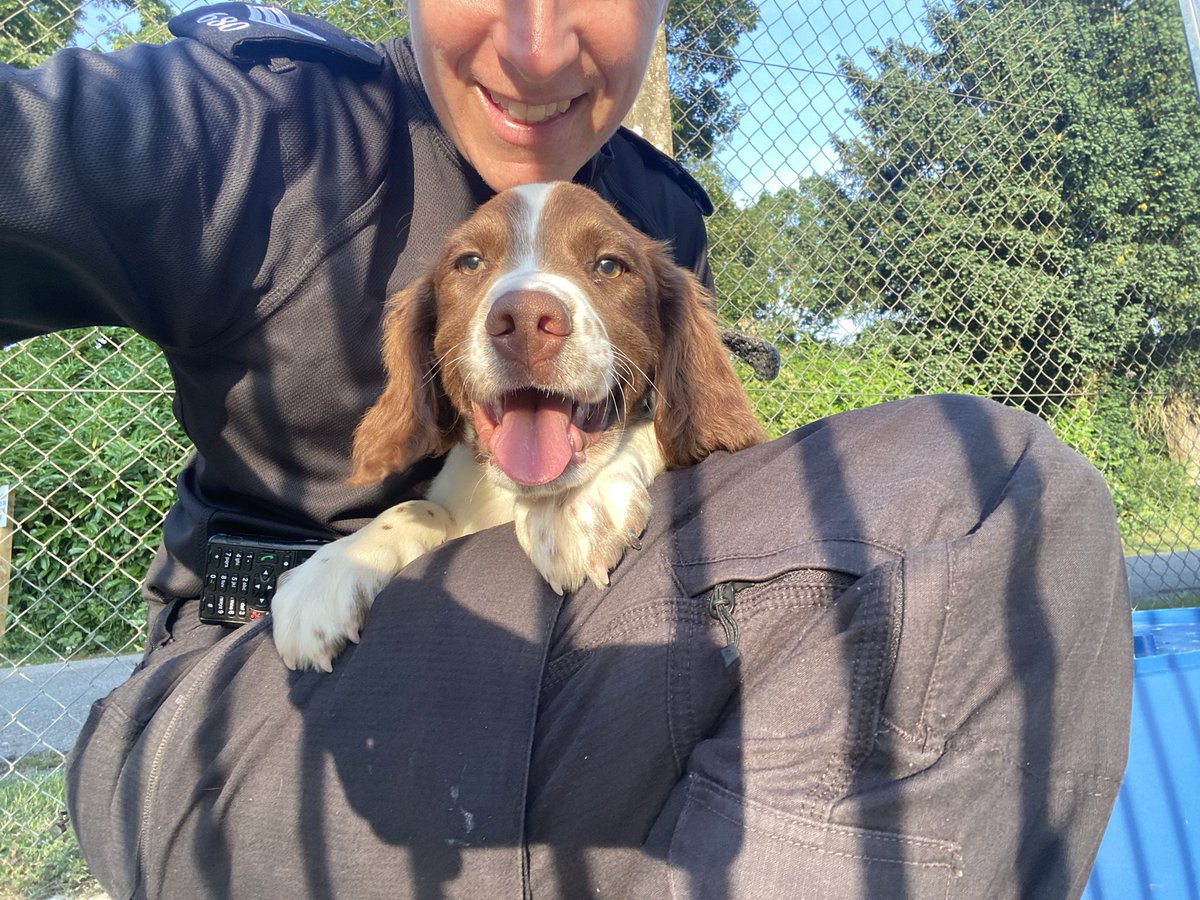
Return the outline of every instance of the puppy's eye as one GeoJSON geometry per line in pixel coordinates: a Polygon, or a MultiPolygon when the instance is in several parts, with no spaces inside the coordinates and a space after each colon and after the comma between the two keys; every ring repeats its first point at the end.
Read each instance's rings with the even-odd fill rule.
{"type": "Polygon", "coordinates": [[[605,278],[615,278],[625,273],[626,269],[625,265],[619,261],[611,258],[602,258],[595,264],[595,269],[596,273],[605,278]]]}
{"type": "Polygon", "coordinates": [[[486,264],[480,256],[473,254],[466,254],[456,259],[455,266],[458,271],[464,274],[473,275],[482,273],[486,268],[486,264]]]}

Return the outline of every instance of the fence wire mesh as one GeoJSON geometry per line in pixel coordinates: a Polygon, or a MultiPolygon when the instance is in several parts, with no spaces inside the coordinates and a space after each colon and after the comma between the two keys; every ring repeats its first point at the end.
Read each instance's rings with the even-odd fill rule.
{"type": "MultiPolygon", "coordinates": [[[[775,435],[824,415],[916,393],[962,391],[991,396],[1041,416],[1101,469],[1114,493],[1138,603],[1195,603],[1200,587],[1200,395],[1195,348],[1200,318],[1200,159],[1194,148],[1200,117],[1176,2],[901,2],[792,3],[782,0],[671,0],[666,25],[675,153],[709,192],[717,209],[709,221],[711,257],[723,317],[776,343],[785,364],[775,383],[745,379],[762,420],[775,435]]],[[[138,591],[189,442],[172,418],[170,375],[157,349],[127,331],[92,329],[39,337],[1,351],[0,362],[0,482],[8,487],[11,565],[0,661],[0,837],[0,896],[89,889],[61,813],[62,761],[90,699],[125,677],[145,619],[138,591]]],[[[165,20],[182,8],[155,0],[77,4],[72,0],[0,0],[0,61],[27,69],[65,45],[104,50],[167,39],[165,20]]],[[[305,0],[288,8],[318,15],[369,41],[404,31],[404,15],[388,2],[305,0]]]]}

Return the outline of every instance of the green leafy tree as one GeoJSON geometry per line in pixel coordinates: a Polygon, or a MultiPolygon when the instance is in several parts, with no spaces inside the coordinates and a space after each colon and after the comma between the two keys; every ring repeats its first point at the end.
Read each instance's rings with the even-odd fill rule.
{"type": "Polygon", "coordinates": [[[1132,3],[1106,1],[1078,5],[1079,22],[1065,95],[1068,122],[1063,161],[1064,195],[1070,210],[1072,233],[1081,257],[1079,269],[1080,302],[1092,305],[1093,343],[1104,345],[1112,321],[1129,322],[1136,330],[1137,340],[1121,347],[1120,370],[1142,386],[1194,393],[1200,384],[1200,160],[1195,137],[1200,134],[1200,106],[1190,74],[1178,4],[1169,0],[1132,3]],[[1105,306],[1096,307],[1098,297],[1116,313],[1104,321],[1105,306]]]}
{"type": "Polygon", "coordinates": [[[144,608],[138,601],[138,584],[153,553],[161,520],[174,495],[174,477],[188,443],[175,422],[164,389],[171,377],[158,348],[124,330],[88,329],[30,339],[0,352],[0,483],[12,486],[12,511],[19,525],[14,538],[8,626],[1,644],[4,657],[19,661],[46,653],[56,656],[128,650],[136,645],[144,623],[144,608]]]}
{"type": "Polygon", "coordinates": [[[757,5],[751,0],[669,0],[665,27],[668,55],[668,77],[671,99],[673,132],[677,151],[683,157],[706,159],[737,126],[744,109],[724,91],[741,68],[735,52],[739,39],[757,26],[759,19],[757,5]]]}
{"type": "Polygon", "coordinates": [[[893,43],[873,53],[874,72],[843,62],[863,133],[840,143],[848,226],[859,249],[860,307],[880,313],[879,326],[893,335],[895,352],[910,360],[926,389],[957,387],[1005,397],[1043,412],[1095,379],[1151,362],[1161,367],[1167,344],[1180,365],[1196,324],[1197,156],[1187,143],[1200,127],[1182,50],[1182,34],[1174,2],[1158,0],[1134,7],[1068,2],[1035,3],[963,1],[928,15],[929,45],[893,43]]]}
{"type": "Polygon", "coordinates": [[[75,33],[81,10],[72,3],[58,0],[0,0],[0,62],[23,68],[32,67],[46,59],[56,50],[66,45],[75,33]]]}
{"type": "Polygon", "coordinates": [[[845,223],[858,246],[859,313],[879,313],[878,328],[889,334],[895,352],[913,367],[917,382],[929,389],[966,389],[1039,404],[1043,398],[1066,393],[1081,370],[1097,361],[1084,358],[1075,341],[1071,281],[1076,259],[1061,188],[1063,105],[1058,90],[1064,76],[1063,5],[971,2],[933,11],[927,20],[931,47],[892,42],[872,54],[875,74],[847,62],[841,64],[863,129],[859,137],[837,143],[844,167],[845,223]]]}
{"type": "Polygon", "coordinates": [[[752,202],[741,207],[734,199],[736,186],[713,161],[694,161],[688,166],[714,202],[714,213],[707,223],[710,264],[714,274],[716,292],[726,318],[739,321],[741,326],[794,343],[802,336],[826,332],[848,303],[853,286],[844,263],[851,251],[844,228],[829,227],[831,217],[836,220],[844,201],[830,181],[814,175],[774,194],[765,192],[752,202]]]}

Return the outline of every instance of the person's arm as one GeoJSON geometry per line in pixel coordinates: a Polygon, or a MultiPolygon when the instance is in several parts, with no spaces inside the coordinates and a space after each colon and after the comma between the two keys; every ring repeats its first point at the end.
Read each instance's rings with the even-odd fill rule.
{"type": "Polygon", "coordinates": [[[223,333],[284,279],[291,264],[377,185],[383,166],[378,153],[356,152],[366,117],[378,131],[391,127],[389,117],[345,97],[360,86],[348,75],[321,63],[285,60],[233,61],[195,39],[179,39],[162,46],[139,45],[111,54],[66,49],[32,71],[0,66],[0,339],[4,343],[66,327],[122,323],[166,346],[197,346],[223,333]],[[336,140],[351,163],[331,161],[336,140]]]}
{"type": "Polygon", "coordinates": [[[209,274],[220,269],[228,252],[205,212],[224,208],[231,185],[224,160],[205,158],[218,140],[233,146],[238,110],[236,102],[221,103],[192,59],[197,47],[177,42],[161,47],[138,46],[112,55],[67,49],[34,70],[0,69],[0,273],[0,335],[6,342],[59,328],[95,324],[128,324],[160,340],[174,340],[178,327],[167,319],[173,305],[162,299],[204,292],[209,274]]]}

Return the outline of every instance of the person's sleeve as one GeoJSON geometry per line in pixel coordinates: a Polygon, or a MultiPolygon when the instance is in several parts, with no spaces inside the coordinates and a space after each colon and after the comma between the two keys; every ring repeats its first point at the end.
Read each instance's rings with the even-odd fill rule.
{"type": "Polygon", "coordinates": [[[357,144],[363,140],[350,104],[338,96],[338,78],[318,63],[294,63],[278,72],[268,65],[237,65],[195,40],[180,39],[161,46],[140,45],[110,54],[65,49],[34,70],[0,67],[0,337],[4,343],[58,329],[95,324],[125,324],[165,346],[198,346],[221,334],[285,277],[282,266],[318,242],[326,228],[362,200],[332,186],[347,184],[347,166],[377,171],[353,173],[369,192],[382,166],[357,144]],[[338,147],[348,162],[330,161],[338,147]]]}

